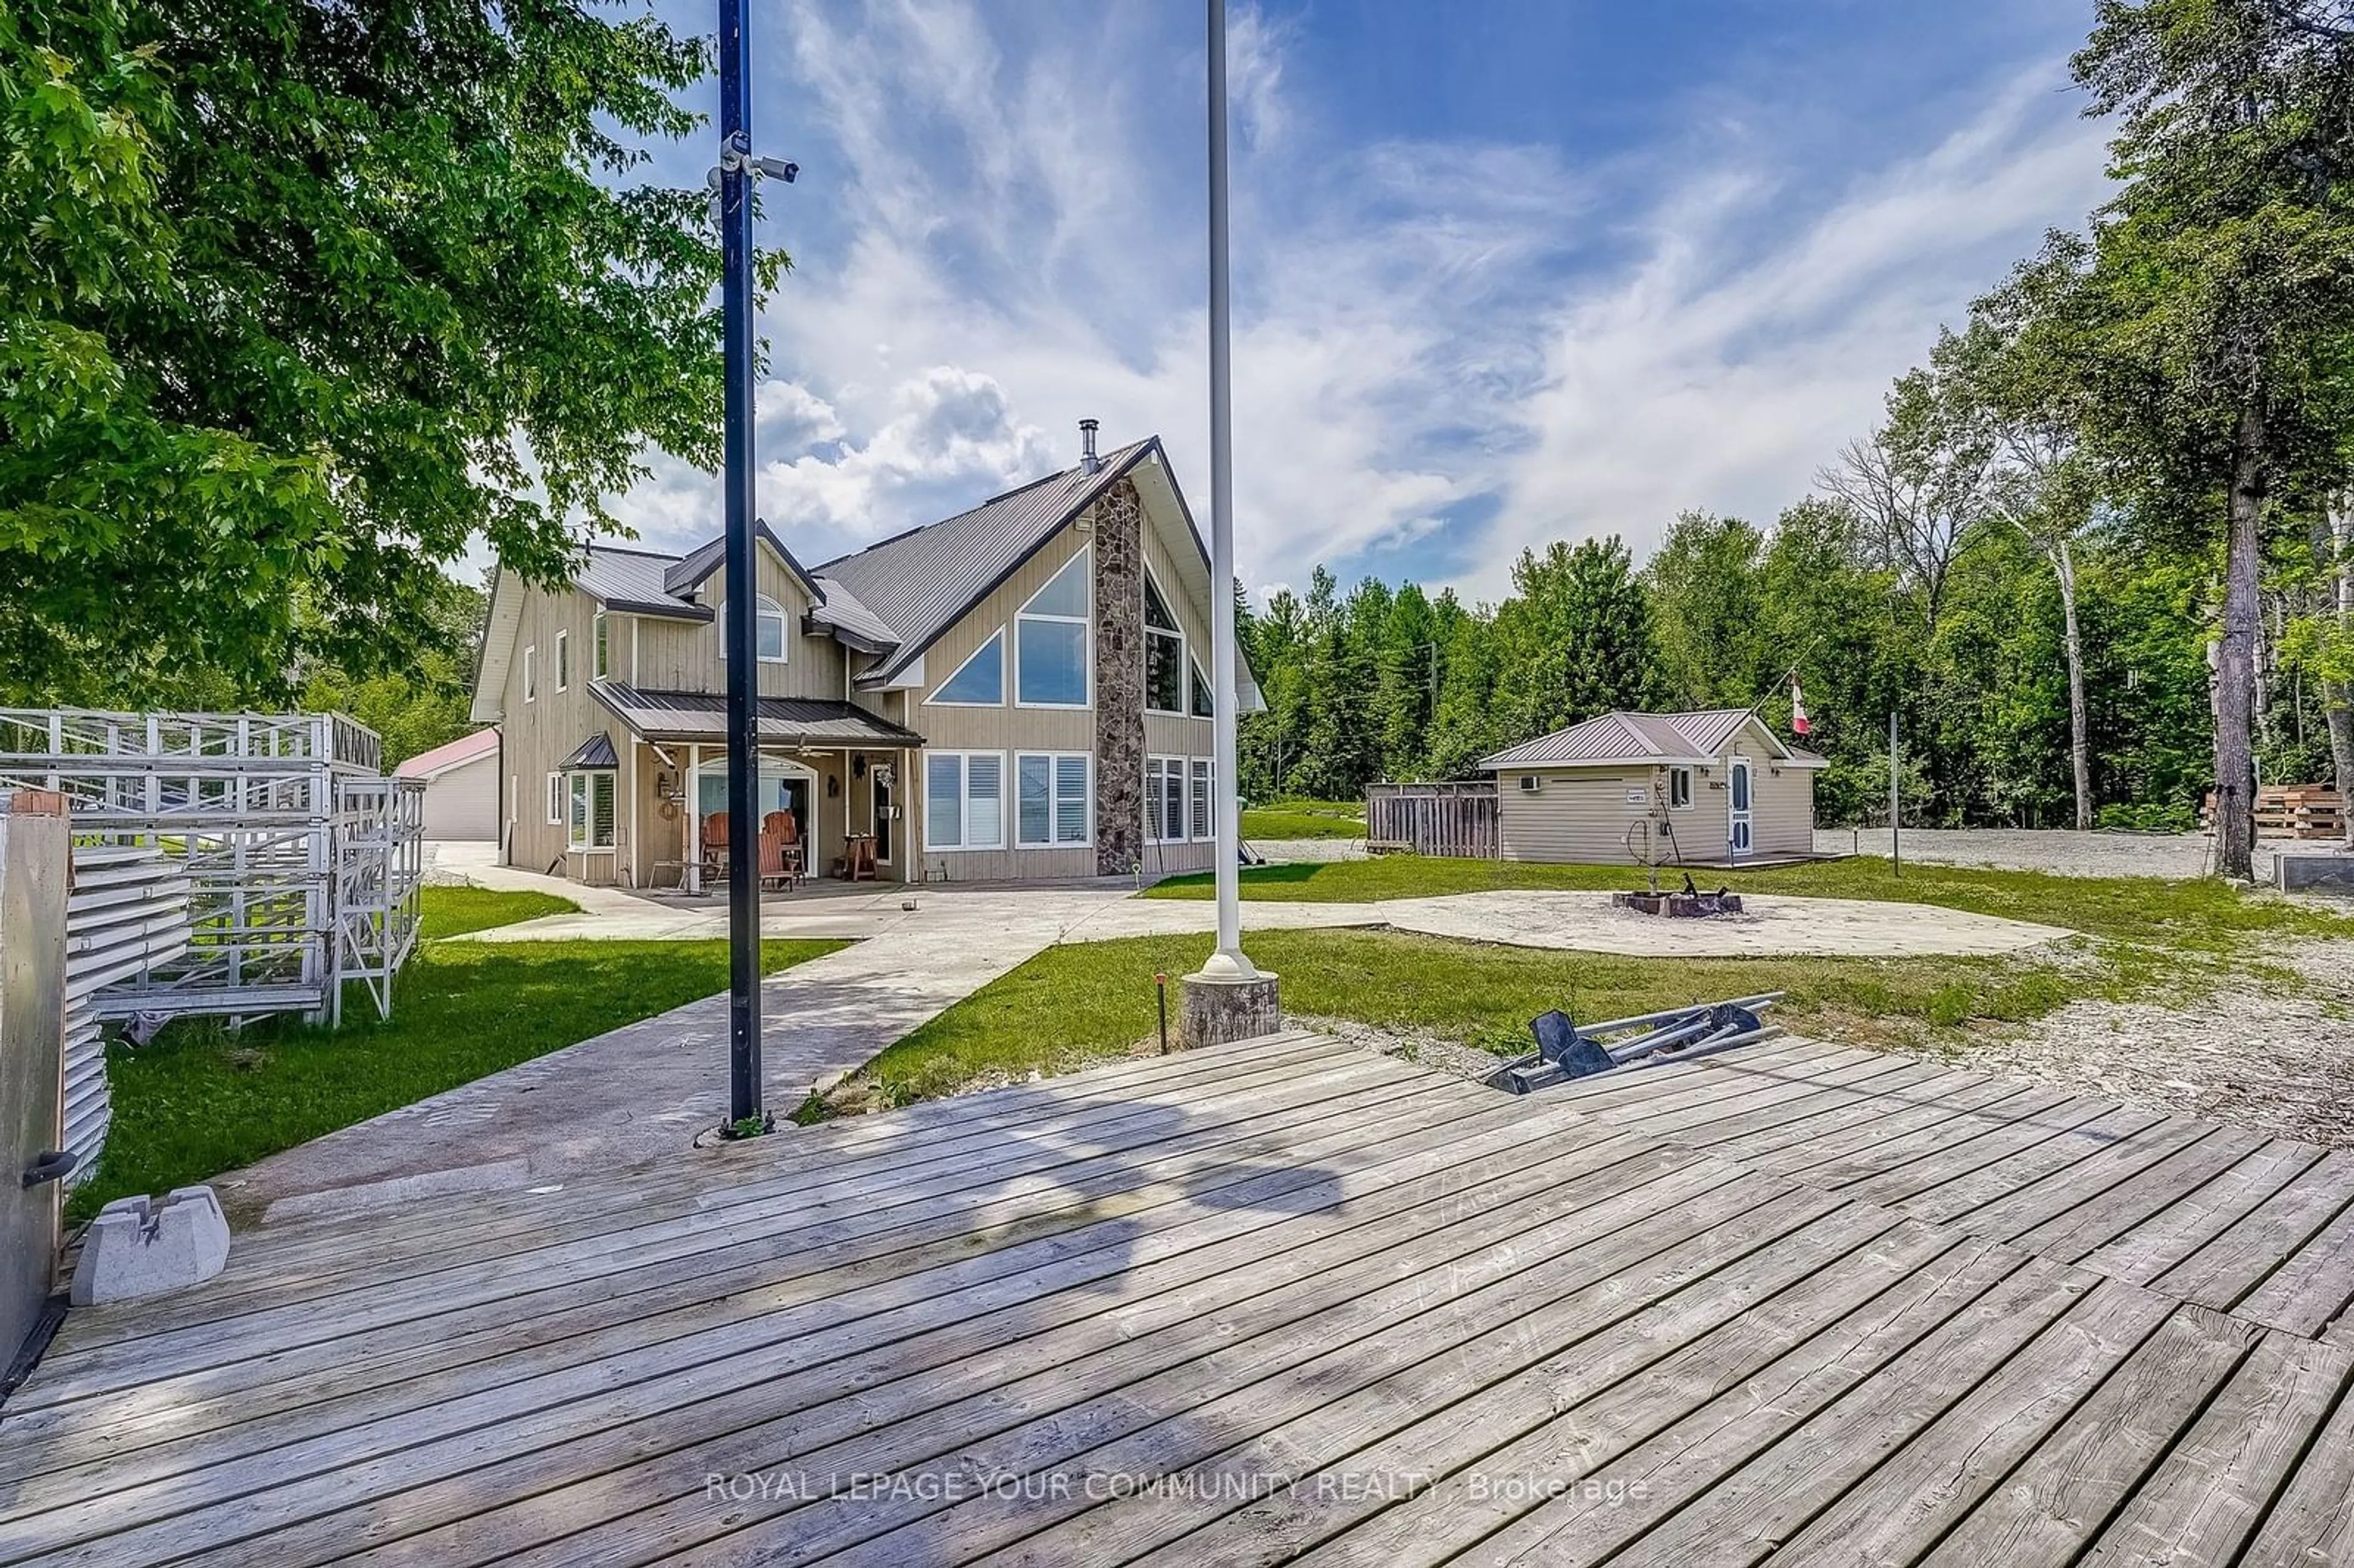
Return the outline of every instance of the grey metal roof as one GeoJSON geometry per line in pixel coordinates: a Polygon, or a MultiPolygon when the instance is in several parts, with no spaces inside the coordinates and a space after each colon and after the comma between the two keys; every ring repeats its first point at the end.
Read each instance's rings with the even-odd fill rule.
{"type": "Polygon", "coordinates": [[[677,557],[646,552],[593,546],[588,548],[585,563],[574,576],[577,586],[609,607],[636,612],[708,621],[715,612],[675,597],[665,586],[665,574],[677,564],[677,557]]]}
{"type": "MultiPolygon", "coordinates": [[[[724,564],[726,536],[723,533],[672,563],[663,573],[663,588],[668,595],[684,597],[705,580],[724,564]]],[[[757,519],[756,536],[769,544],[814,600],[823,599],[822,589],[765,519],[757,519]]]]}
{"type": "MultiPolygon", "coordinates": [[[[924,745],[923,736],[850,703],[826,699],[762,697],[758,704],[758,734],[762,739],[818,746],[915,747],[924,745]]],[[[591,691],[642,739],[726,743],[726,699],[722,694],[640,689],[610,681],[592,683],[591,691]]]]}
{"type": "Polygon", "coordinates": [[[1721,709],[1655,715],[1617,710],[1490,755],[1477,765],[1482,771],[1538,765],[1594,765],[1712,761],[1731,736],[1752,716],[1751,710],[1721,709]]]}
{"type": "Polygon", "coordinates": [[[841,584],[896,633],[899,652],[878,674],[896,673],[1005,578],[1066,523],[1158,444],[1150,438],[1105,453],[1095,473],[1076,467],[1048,476],[948,519],[900,535],[815,568],[821,577],[841,584]]]}
{"type": "Polygon", "coordinates": [[[599,769],[618,768],[620,760],[616,748],[609,736],[601,731],[588,736],[559,765],[559,770],[599,769]]]}
{"type": "Polygon", "coordinates": [[[811,620],[833,630],[839,639],[869,653],[887,653],[896,649],[899,641],[895,630],[837,580],[822,576],[816,579],[825,593],[824,600],[811,609],[811,620]]]}

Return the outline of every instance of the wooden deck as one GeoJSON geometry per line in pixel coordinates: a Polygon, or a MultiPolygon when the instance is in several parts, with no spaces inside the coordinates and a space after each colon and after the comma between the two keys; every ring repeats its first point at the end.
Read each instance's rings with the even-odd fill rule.
{"type": "Polygon", "coordinates": [[[195,1293],[132,1308],[78,1311],[0,1421],[0,1563],[1414,1563],[2354,1564],[2354,1158],[1902,1059],[1792,1042],[1518,1099],[1325,1041],[1289,1035],[812,1129],[631,1177],[366,1222],[274,1226],[240,1239],[227,1275],[195,1293]]]}

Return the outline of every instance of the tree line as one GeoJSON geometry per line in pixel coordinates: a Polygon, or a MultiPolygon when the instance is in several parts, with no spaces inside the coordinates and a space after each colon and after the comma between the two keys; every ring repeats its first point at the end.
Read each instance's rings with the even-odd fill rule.
{"type": "Polygon", "coordinates": [[[2248,874],[2257,783],[2354,781],[2354,16],[2340,0],[2229,0],[2202,7],[2102,0],[2092,36],[2070,63],[2093,114],[2112,117],[2114,194],[2080,232],[2055,232],[1984,294],[1889,391],[1881,420],[1826,461],[1813,488],[1769,521],[1684,514],[1639,567],[1617,536],[1523,552],[1498,604],[1368,580],[1343,594],[1329,572],[1246,617],[1245,637],[1269,705],[1245,721],[1240,784],[1247,795],[1353,798],[1375,778],[1462,778],[1490,751],[1616,707],[1751,706],[1787,727],[1790,672],[1802,682],[1827,769],[1817,805],[1829,821],[1870,821],[1886,815],[1889,717],[1899,730],[1901,796],[1907,821],[2186,829],[2213,791],[2221,871],[2248,874]]]}

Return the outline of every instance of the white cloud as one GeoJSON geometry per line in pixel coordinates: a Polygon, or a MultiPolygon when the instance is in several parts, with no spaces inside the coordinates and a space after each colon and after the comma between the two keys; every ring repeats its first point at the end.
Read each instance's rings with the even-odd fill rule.
{"type": "MultiPolygon", "coordinates": [[[[1691,143],[1573,169],[1558,149],[1467,142],[1336,143],[1286,73],[1292,30],[1244,6],[1229,25],[1235,125],[1237,558],[1250,582],[1302,582],[1319,560],[1389,571],[1438,560],[1465,589],[1494,595],[1522,545],[1614,531],[1646,549],[1683,506],[1769,514],[1807,492],[1816,467],[1875,415],[1882,389],[2047,224],[2078,220],[2101,191],[2097,140],[2032,72],[1932,148],[1891,151],[1879,172],[1827,191],[1818,172],[1777,165],[1770,135],[1698,116],[1691,143]]],[[[938,517],[1076,460],[1077,418],[1100,417],[1107,445],[1161,432],[1199,513],[1208,503],[1200,45],[1154,34],[1166,16],[1143,6],[1086,7],[1085,25],[960,0],[806,1],[772,29],[796,115],[839,154],[810,159],[789,203],[822,203],[827,228],[779,223],[797,262],[762,321],[779,377],[760,389],[760,505],[810,560],[938,517]]],[[[621,510],[663,543],[693,543],[716,527],[716,485],[661,462],[621,510]]]]}

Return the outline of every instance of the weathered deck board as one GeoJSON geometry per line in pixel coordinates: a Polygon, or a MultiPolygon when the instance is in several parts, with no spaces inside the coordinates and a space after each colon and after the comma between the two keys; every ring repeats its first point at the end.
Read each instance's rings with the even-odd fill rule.
{"type": "Polygon", "coordinates": [[[249,1236],[219,1287],[143,1308],[70,1314],[55,1354],[0,1418],[0,1563],[1252,1563],[1934,1561],[2314,1563],[2354,1547],[2354,1351],[2336,1344],[2354,1276],[2354,1163],[2296,1145],[1901,1059],[1793,1041],[1517,1099],[1316,1039],[1292,1037],[1105,1070],[731,1150],[551,1194],[483,1197],[452,1219],[385,1215],[381,1243],[307,1222],[249,1236]],[[712,1493],[711,1476],[761,1476],[767,1490],[712,1493]]]}

